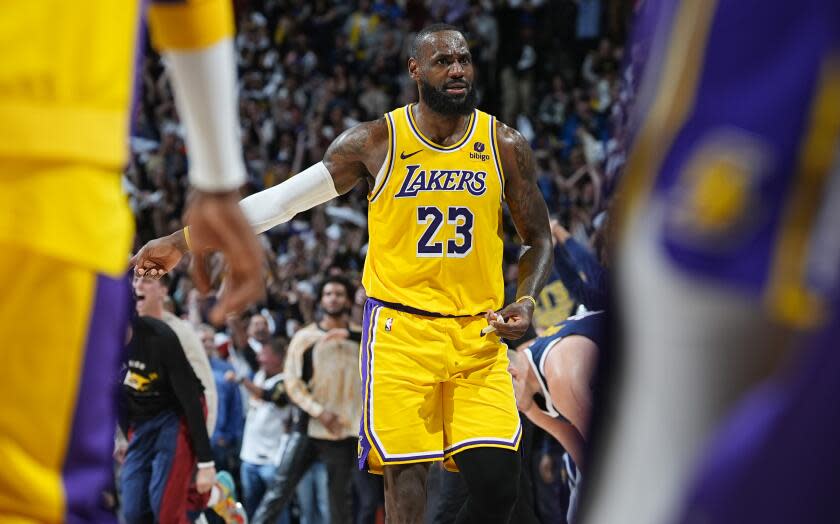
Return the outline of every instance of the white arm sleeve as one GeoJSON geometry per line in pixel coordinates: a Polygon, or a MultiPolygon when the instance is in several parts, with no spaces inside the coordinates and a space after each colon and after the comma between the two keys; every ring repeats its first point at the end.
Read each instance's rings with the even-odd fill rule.
{"type": "Polygon", "coordinates": [[[329,172],[323,162],[319,162],[278,185],[274,186],[252,195],[240,201],[240,207],[255,233],[259,234],[277,225],[288,221],[298,213],[333,199],[339,195],[329,172]]]}
{"type": "Polygon", "coordinates": [[[232,39],[227,38],[209,47],[195,51],[165,51],[163,55],[168,65],[178,112],[186,130],[186,142],[190,167],[189,174],[191,184],[202,191],[215,192],[235,190],[245,182],[246,176],[241,149],[236,78],[236,66],[232,39]]]}

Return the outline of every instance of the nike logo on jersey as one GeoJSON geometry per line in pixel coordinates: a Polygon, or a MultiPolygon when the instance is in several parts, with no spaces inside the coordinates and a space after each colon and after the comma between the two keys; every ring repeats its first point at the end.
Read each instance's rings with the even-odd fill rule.
{"type": "Polygon", "coordinates": [[[475,171],[454,169],[450,170],[422,170],[420,165],[407,165],[404,180],[399,191],[394,198],[416,197],[420,192],[431,191],[442,191],[453,192],[466,191],[475,196],[480,196],[486,192],[486,181],[487,173],[483,171],[475,171]]]}
{"type": "Polygon", "coordinates": [[[424,150],[421,150],[423,149],[419,150],[409,154],[406,154],[405,151],[402,151],[400,155],[400,158],[403,160],[415,155],[424,150]]]}

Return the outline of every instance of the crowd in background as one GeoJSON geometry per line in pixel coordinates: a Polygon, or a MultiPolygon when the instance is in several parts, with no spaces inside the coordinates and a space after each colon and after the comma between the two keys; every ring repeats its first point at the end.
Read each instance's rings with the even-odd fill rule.
{"type": "MultiPolygon", "coordinates": [[[[519,130],[535,150],[538,184],[553,218],[583,245],[591,246],[621,161],[621,132],[610,123],[621,119],[626,7],[630,2],[615,0],[354,0],[241,0],[236,3],[241,135],[248,176],[246,194],[280,183],[293,174],[321,160],[328,144],[340,133],[359,122],[376,119],[389,110],[417,100],[416,87],[406,73],[408,43],[416,31],[429,23],[444,22],[464,28],[476,66],[480,108],[519,130]]],[[[248,315],[230,320],[228,330],[214,334],[207,326],[201,337],[223,349],[217,356],[226,357],[228,347],[268,343],[268,337],[289,338],[318,316],[316,290],[326,275],[342,275],[357,285],[352,317],[359,323],[365,296],[359,284],[367,243],[366,186],[360,185],[350,192],[262,235],[267,267],[266,300],[255,309],[266,325],[248,315]]],[[[137,245],[179,229],[186,195],[187,169],[182,127],[177,116],[171,89],[160,58],[148,47],[137,78],[142,95],[133,115],[132,160],[124,176],[137,222],[137,245]]],[[[212,302],[198,296],[182,267],[173,273],[170,309],[199,325],[212,302]]],[[[519,248],[509,219],[505,229],[505,283],[515,282],[519,248]]],[[[535,477],[554,481],[559,468],[541,464],[535,477]]],[[[543,482],[542,497],[553,497],[551,484],[543,482]]],[[[542,515],[543,522],[562,522],[560,515],[542,515]]],[[[216,261],[215,277],[220,278],[221,262],[216,261]]]]}

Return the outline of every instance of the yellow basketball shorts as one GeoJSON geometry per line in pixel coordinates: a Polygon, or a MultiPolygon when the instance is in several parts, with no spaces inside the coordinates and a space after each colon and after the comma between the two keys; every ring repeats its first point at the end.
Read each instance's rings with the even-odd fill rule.
{"type": "Polygon", "coordinates": [[[395,309],[370,298],[365,305],[360,363],[365,411],[360,422],[359,468],[381,475],[383,466],[442,460],[447,470],[458,471],[453,456],[462,451],[477,447],[494,447],[517,450],[520,442],[521,428],[508,366],[507,348],[494,333],[484,336],[479,333],[486,323],[483,317],[431,317],[395,309]]]}
{"type": "Polygon", "coordinates": [[[112,461],[117,376],[130,304],[128,279],[107,277],[89,268],[37,252],[28,247],[0,242],[3,256],[0,260],[0,338],[3,342],[3,373],[0,388],[0,522],[115,522],[114,516],[102,507],[103,492],[113,484],[112,461]]]}

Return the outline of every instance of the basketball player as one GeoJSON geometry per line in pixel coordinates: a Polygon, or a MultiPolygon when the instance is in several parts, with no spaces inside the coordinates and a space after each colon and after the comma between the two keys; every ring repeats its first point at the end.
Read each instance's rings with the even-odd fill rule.
{"type": "MultiPolygon", "coordinates": [[[[0,8],[0,39],[5,50],[0,57],[0,245],[4,254],[0,279],[0,337],[3,341],[6,372],[0,386],[0,453],[5,467],[0,468],[0,521],[87,522],[114,521],[114,517],[100,508],[101,493],[111,484],[111,455],[115,422],[112,380],[116,373],[130,306],[128,282],[123,277],[132,238],[132,219],[119,177],[128,157],[129,106],[140,35],[141,1],[97,1],[83,3],[50,0],[35,2],[3,2],[0,8]]],[[[153,39],[171,66],[179,111],[186,126],[194,197],[187,217],[217,239],[239,284],[221,308],[237,308],[261,293],[259,246],[236,205],[236,189],[245,179],[236,127],[235,67],[231,37],[233,29],[230,1],[224,0],[154,2],[149,12],[153,39]]]]}
{"type": "MultiPolygon", "coordinates": [[[[574,461],[578,475],[584,463],[584,448],[588,437],[592,398],[591,390],[600,346],[604,346],[606,331],[605,312],[599,311],[585,313],[571,317],[553,326],[521,351],[511,352],[509,371],[513,377],[518,407],[530,420],[557,439],[571,456],[574,461]]],[[[567,521],[572,522],[575,515],[579,478],[573,484],[567,516],[567,521]]]]}
{"type": "Polygon", "coordinates": [[[638,102],[634,145],[623,182],[618,249],[618,309],[623,317],[623,353],[610,403],[602,414],[606,429],[589,462],[585,522],[592,524],[686,522],[837,522],[836,488],[840,463],[835,446],[840,433],[836,407],[838,358],[836,339],[840,245],[836,229],[840,202],[840,3],[833,0],[780,1],[736,0],[648,1],[636,26],[656,28],[638,102]],[[713,430],[747,397],[718,435],[710,441],[713,430]],[[771,373],[771,384],[745,398],[745,394],[771,373]],[[791,345],[791,335],[806,335],[812,346],[791,345]],[[801,346],[801,355],[788,355],[780,371],[778,355],[801,346]]]}
{"type": "MultiPolygon", "coordinates": [[[[365,391],[359,450],[359,466],[385,475],[386,511],[390,522],[422,522],[426,475],[430,462],[443,460],[447,468],[459,468],[469,487],[470,497],[459,514],[458,522],[505,523],[517,497],[520,426],[507,364],[506,347],[499,338],[519,339],[530,324],[537,294],[551,269],[552,248],[546,207],[536,186],[533,154],[527,142],[519,133],[477,109],[472,58],[463,34],[449,25],[433,25],[418,32],[410,51],[408,72],[419,88],[420,102],[388,112],[383,119],[360,124],[340,135],[329,147],[323,160],[280,185],[248,197],[241,204],[250,223],[258,233],[292,218],[296,214],[351,190],[360,180],[369,183],[369,248],[362,282],[367,293],[360,367],[365,391]],[[504,307],[503,296],[501,217],[505,200],[523,243],[516,301],[504,307]],[[488,322],[496,332],[481,335],[488,322]]],[[[148,243],[137,255],[139,266],[155,272],[171,270],[187,248],[184,231],[148,243]]],[[[189,228],[193,250],[214,247],[197,228],[189,228]]]]}
{"type": "Polygon", "coordinates": [[[605,331],[604,311],[584,313],[570,317],[545,331],[543,335],[529,343],[522,350],[512,354],[509,370],[513,378],[519,409],[535,423],[556,438],[572,456],[577,465],[583,465],[583,444],[587,437],[592,401],[591,388],[599,347],[604,345],[605,331]]]}

